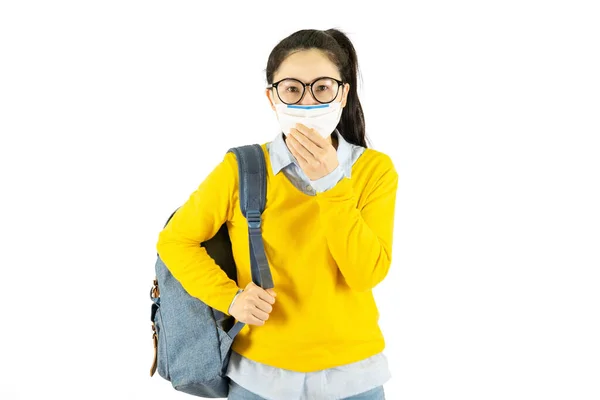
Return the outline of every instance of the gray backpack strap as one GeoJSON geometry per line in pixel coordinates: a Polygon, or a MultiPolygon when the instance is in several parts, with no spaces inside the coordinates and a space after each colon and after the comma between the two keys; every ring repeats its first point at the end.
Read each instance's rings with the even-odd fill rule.
{"type": "MultiPolygon", "coordinates": [[[[265,289],[273,288],[274,286],[271,273],[265,252],[261,229],[261,217],[265,207],[266,199],[266,163],[262,147],[258,144],[233,148],[228,151],[234,153],[238,161],[239,181],[239,194],[241,211],[248,221],[249,233],[250,256],[252,279],[255,284],[265,289]]],[[[238,321],[228,333],[233,338],[243,328],[244,324],[238,321]]]]}

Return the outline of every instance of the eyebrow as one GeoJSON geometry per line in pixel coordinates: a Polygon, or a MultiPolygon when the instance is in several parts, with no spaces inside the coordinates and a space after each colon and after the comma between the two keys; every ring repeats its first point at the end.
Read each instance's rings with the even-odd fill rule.
{"type": "Polygon", "coordinates": [[[305,84],[314,83],[316,80],[326,78],[342,81],[342,79],[340,78],[336,78],[331,76],[327,76],[323,75],[325,76],[319,76],[309,81],[305,81],[299,78],[287,76],[287,77],[279,79],[278,81],[281,81],[287,79],[292,79],[305,83],[305,84]]]}

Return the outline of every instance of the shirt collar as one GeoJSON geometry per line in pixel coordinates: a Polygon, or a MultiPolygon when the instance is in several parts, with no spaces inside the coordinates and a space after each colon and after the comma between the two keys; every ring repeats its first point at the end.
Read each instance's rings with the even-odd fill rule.
{"type": "MultiPolygon", "coordinates": [[[[294,158],[284,141],[284,134],[280,132],[273,140],[270,145],[269,156],[274,176],[283,169],[291,164],[295,164],[294,158]]],[[[337,134],[338,142],[337,153],[338,157],[338,161],[346,177],[350,178],[350,176],[352,165],[351,161],[352,151],[352,144],[348,143],[339,132],[336,128],[334,133],[337,134]]]]}
{"type": "Polygon", "coordinates": [[[283,133],[279,132],[277,136],[273,140],[270,145],[269,154],[272,169],[274,175],[278,174],[281,170],[294,162],[293,156],[287,147],[285,143],[283,133]]]}

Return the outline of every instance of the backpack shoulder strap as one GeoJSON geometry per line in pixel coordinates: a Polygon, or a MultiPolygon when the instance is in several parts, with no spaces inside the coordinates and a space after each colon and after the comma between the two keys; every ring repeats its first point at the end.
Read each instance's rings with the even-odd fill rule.
{"type": "Polygon", "coordinates": [[[258,144],[232,148],[227,152],[233,152],[238,160],[240,203],[241,210],[243,214],[249,221],[254,220],[264,211],[266,200],[266,163],[262,147],[258,144]]]}
{"type": "MultiPolygon", "coordinates": [[[[270,269],[266,256],[262,236],[261,225],[262,213],[265,207],[266,199],[266,163],[262,147],[258,144],[230,148],[229,152],[234,152],[238,162],[240,208],[248,223],[249,233],[250,256],[252,277],[253,282],[264,289],[273,288],[274,286],[270,269]]],[[[245,324],[238,321],[227,333],[233,339],[245,324]]]]}
{"type": "Polygon", "coordinates": [[[254,144],[230,149],[236,156],[238,160],[239,179],[240,205],[241,211],[248,221],[251,265],[253,282],[264,289],[273,288],[274,286],[269,266],[265,252],[261,229],[261,221],[266,202],[266,163],[262,147],[258,144],[254,144]]]}

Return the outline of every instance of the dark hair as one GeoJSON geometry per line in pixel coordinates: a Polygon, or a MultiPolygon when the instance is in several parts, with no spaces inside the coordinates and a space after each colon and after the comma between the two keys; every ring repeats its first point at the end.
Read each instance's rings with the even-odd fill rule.
{"type": "Polygon", "coordinates": [[[347,97],[347,103],[343,109],[341,118],[337,128],[347,142],[360,146],[367,147],[364,116],[357,92],[358,61],[355,49],[347,35],[338,29],[330,29],[326,31],[311,29],[297,31],[279,42],[270,53],[267,64],[266,73],[267,84],[272,84],[274,74],[285,58],[293,52],[300,50],[317,49],[322,50],[337,67],[340,72],[343,81],[350,84],[350,90],[347,97]]]}

